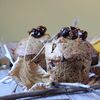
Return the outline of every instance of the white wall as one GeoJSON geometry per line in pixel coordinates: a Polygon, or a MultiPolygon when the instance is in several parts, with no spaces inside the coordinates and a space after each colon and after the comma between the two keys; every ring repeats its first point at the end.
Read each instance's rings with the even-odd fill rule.
{"type": "Polygon", "coordinates": [[[9,41],[17,41],[24,37],[28,36],[27,31],[29,30],[33,27],[35,27],[42,24],[43,25],[47,26],[48,30],[48,33],[53,34],[59,31],[59,29],[63,26],[67,26],[71,25],[72,21],[75,17],[78,17],[80,21],[78,26],[85,30],[87,30],[89,33],[90,38],[92,34],[100,34],[99,32],[100,30],[100,0],[0,0],[0,40],[9,41]]]}

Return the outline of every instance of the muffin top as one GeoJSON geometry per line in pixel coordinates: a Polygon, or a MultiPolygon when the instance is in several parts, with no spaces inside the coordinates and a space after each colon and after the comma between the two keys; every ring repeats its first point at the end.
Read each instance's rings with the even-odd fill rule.
{"type": "Polygon", "coordinates": [[[46,33],[46,29],[47,31],[46,27],[42,26],[39,26],[36,28],[31,29],[28,33],[29,33],[29,37],[24,39],[19,42],[17,47],[15,51],[15,53],[19,56],[29,55],[33,54],[37,54],[39,51],[43,46],[43,42],[49,39],[50,38],[49,34],[46,33]]]}

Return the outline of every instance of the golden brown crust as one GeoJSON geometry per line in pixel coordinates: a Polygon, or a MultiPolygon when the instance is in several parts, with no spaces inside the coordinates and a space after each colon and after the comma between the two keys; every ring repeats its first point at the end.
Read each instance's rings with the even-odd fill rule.
{"type": "Polygon", "coordinates": [[[66,39],[65,43],[56,43],[56,47],[53,51],[53,52],[46,53],[48,67],[50,68],[49,71],[51,74],[51,80],[57,82],[81,82],[87,84],[89,79],[89,76],[88,76],[91,63],[92,56],[94,49],[89,43],[90,42],[79,40],[81,39],[72,40],[66,39]],[[57,62],[58,57],[59,58],[61,58],[59,62],[57,62]]]}

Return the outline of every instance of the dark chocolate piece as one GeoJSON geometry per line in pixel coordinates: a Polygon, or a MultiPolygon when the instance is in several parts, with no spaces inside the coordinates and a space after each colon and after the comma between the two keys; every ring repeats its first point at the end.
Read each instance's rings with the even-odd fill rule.
{"type": "Polygon", "coordinates": [[[79,37],[83,40],[85,41],[88,35],[87,31],[80,30],[82,31],[79,31],[83,34],[79,34],[79,37]]]}
{"type": "Polygon", "coordinates": [[[65,39],[68,35],[69,37],[70,28],[68,27],[63,27],[60,31],[60,36],[63,36],[65,39]]]}
{"type": "Polygon", "coordinates": [[[42,26],[38,26],[40,27],[34,28],[30,31],[28,32],[30,36],[30,33],[32,37],[33,35],[33,37],[38,38],[42,37],[45,33],[47,29],[45,28],[47,27],[42,26]]]}

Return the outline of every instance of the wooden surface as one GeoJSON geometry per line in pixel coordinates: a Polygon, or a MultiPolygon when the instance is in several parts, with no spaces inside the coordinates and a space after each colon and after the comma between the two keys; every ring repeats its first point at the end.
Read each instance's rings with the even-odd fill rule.
{"type": "MultiPolygon", "coordinates": [[[[60,93],[59,92],[59,91],[63,91],[63,93],[59,94],[54,95],[50,95],[53,94],[54,90],[53,92],[51,91],[52,92],[48,91],[50,92],[43,92],[45,93],[43,96],[43,94],[42,94],[41,95],[37,97],[35,96],[36,94],[37,93],[34,94],[33,92],[34,96],[34,97],[31,98],[27,97],[29,98],[19,99],[22,100],[27,100],[25,99],[30,100],[100,100],[100,88],[99,90],[95,90],[91,92],[87,93],[89,92],[83,93],[84,92],[80,93],[77,94],[77,93],[72,94],[64,93],[63,89],[60,90],[56,92],[60,93]],[[48,94],[49,95],[44,95],[46,94],[48,94]]],[[[0,96],[8,95],[9,93],[9,95],[13,93],[12,92],[14,89],[16,85],[16,82],[14,81],[10,81],[12,82],[4,83],[0,83],[0,96]]],[[[0,79],[8,75],[8,71],[10,70],[0,70],[0,79]]],[[[18,87],[16,93],[20,93],[24,91],[23,90],[22,87],[18,87]]],[[[9,100],[7,99],[0,99],[1,100],[9,100]]],[[[37,95],[39,95],[38,92],[37,95]]],[[[42,92],[43,93],[42,91],[41,94],[42,92]]]]}

